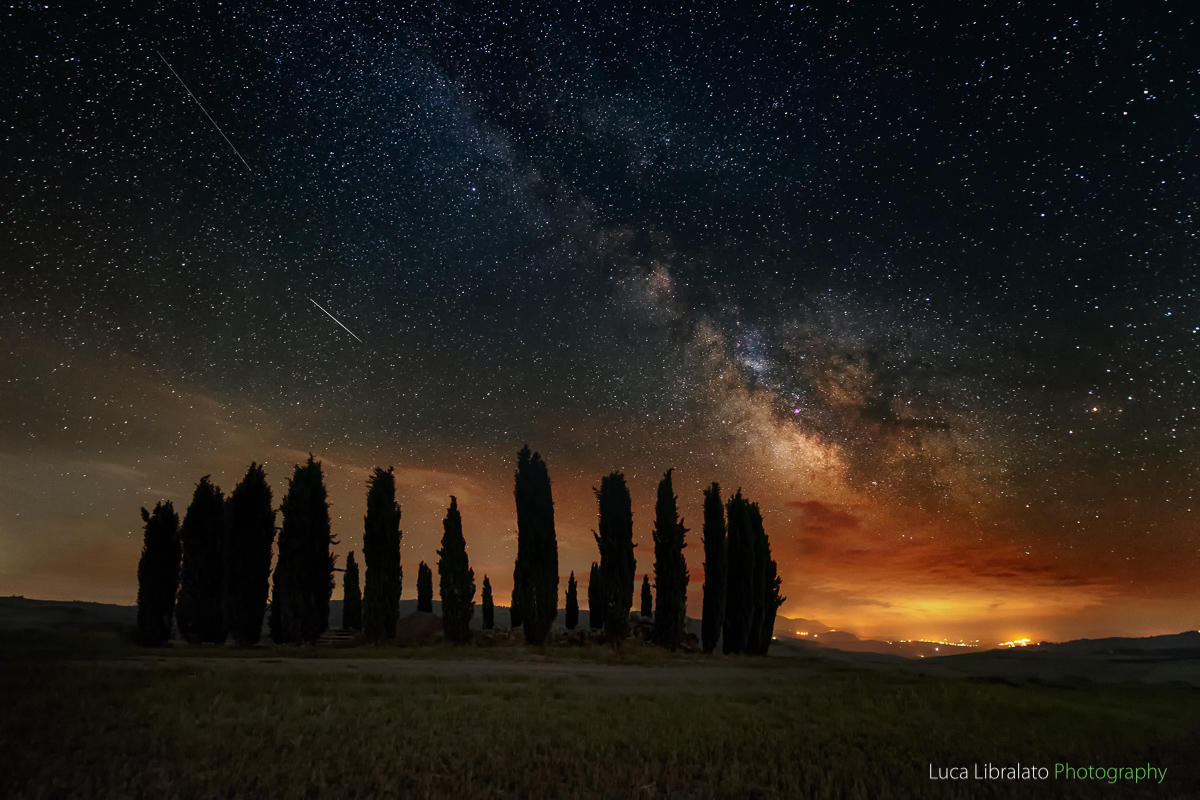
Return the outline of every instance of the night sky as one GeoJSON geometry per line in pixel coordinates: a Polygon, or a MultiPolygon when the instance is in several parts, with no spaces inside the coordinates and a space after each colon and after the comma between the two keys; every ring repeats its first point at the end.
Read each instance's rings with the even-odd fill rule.
{"type": "Polygon", "coordinates": [[[265,461],[278,504],[294,465],[312,452],[325,465],[339,554],[360,549],[367,476],[376,465],[397,467],[407,597],[414,596],[417,561],[433,562],[449,494],[457,495],[473,567],[507,604],[516,547],[511,474],[523,443],[542,453],[554,482],[562,584],[596,560],[594,487],[609,470],[624,470],[633,493],[639,576],[651,569],[653,489],[670,466],[689,533],[690,614],[700,613],[702,487],[715,480],[760,502],[788,599],[780,612],[873,636],[984,641],[1179,632],[1200,619],[1198,264],[1200,25],[1187,2],[936,3],[703,4],[667,11],[604,3],[263,4],[8,6],[0,33],[0,193],[0,594],[133,603],[141,541],[139,507],[170,498],[182,512],[202,474],[231,491],[252,460],[265,461]]]}

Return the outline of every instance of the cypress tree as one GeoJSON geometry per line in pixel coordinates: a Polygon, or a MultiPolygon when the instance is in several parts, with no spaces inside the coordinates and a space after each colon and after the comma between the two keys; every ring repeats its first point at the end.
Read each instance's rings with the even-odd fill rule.
{"type": "Polygon", "coordinates": [[[605,631],[608,637],[617,642],[625,640],[629,632],[629,614],[632,606],[636,564],[634,553],[631,499],[623,474],[614,472],[602,478],[601,488],[594,491],[599,507],[599,533],[594,534],[600,553],[601,586],[605,589],[600,601],[604,608],[605,631]]]}
{"type": "Polygon", "coordinates": [[[311,455],[305,465],[297,465],[282,504],[283,523],[279,536],[279,556],[274,577],[271,608],[270,627],[272,638],[278,643],[314,642],[328,627],[329,603],[334,585],[333,576],[336,561],[329,547],[337,542],[332,534],[327,497],[321,466],[311,455]]]}
{"type": "Polygon", "coordinates": [[[418,568],[417,589],[417,595],[418,611],[432,613],[432,599],[433,595],[432,582],[432,570],[426,563],[421,561],[418,568]]]}
{"type": "Polygon", "coordinates": [[[520,581],[514,590],[519,597],[526,642],[533,645],[542,645],[557,614],[558,557],[551,486],[547,466],[538,453],[531,453],[527,444],[519,453],[515,475],[514,496],[516,502],[518,533],[518,554],[515,575],[520,581]]]}
{"type": "Polygon", "coordinates": [[[590,572],[588,591],[589,617],[589,626],[593,629],[603,629],[605,625],[605,605],[602,599],[606,596],[603,586],[603,578],[598,564],[593,561],[590,572]]]}
{"type": "Polygon", "coordinates": [[[645,574],[641,590],[641,616],[645,618],[652,618],[653,606],[652,590],[648,574],[645,574]]]}
{"type": "Polygon", "coordinates": [[[727,522],[727,591],[726,612],[722,634],[722,649],[725,654],[745,653],[754,602],[752,595],[754,558],[749,506],[749,502],[743,497],[739,488],[736,494],[726,502],[727,522]]]}
{"type": "Polygon", "coordinates": [[[702,645],[705,653],[711,653],[715,650],[724,624],[728,575],[728,545],[726,535],[725,510],[721,499],[719,486],[715,481],[709,488],[704,490],[704,509],[703,544],[705,553],[702,622],[702,645]]]}
{"type": "Polygon", "coordinates": [[[395,482],[393,470],[390,466],[386,471],[377,467],[368,482],[367,511],[364,521],[363,553],[366,567],[364,600],[364,631],[369,641],[376,642],[395,638],[402,584],[402,571],[400,549],[402,534],[400,530],[401,509],[395,498],[395,482]]]}
{"type": "Polygon", "coordinates": [[[227,637],[224,610],[225,522],[225,500],[220,488],[211,483],[207,475],[200,479],[183,520],[180,532],[182,551],[176,618],[181,636],[191,644],[203,642],[223,643],[227,637]]]}
{"type": "Polygon", "coordinates": [[[363,607],[360,586],[359,570],[353,551],[349,551],[343,578],[343,616],[342,625],[343,629],[361,630],[363,626],[363,607]]]}
{"type": "Polygon", "coordinates": [[[769,559],[769,546],[764,529],[762,516],[757,503],[749,503],[749,510],[753,557],[752,578],[751,586],[752,610],[749,633],[745,652],[749,654],[765,654],[766,650],[762,641],[763,628],[767,598],[766,575],[769,559]]]}
{"type": "Polygon", "coordinates": [[[579,610],[577,592],[577,585],[573,570],[569,577],[565,605],[565,625],[568,630],[573,630],[578,626],[579,610]]]}
{"type": "Polygon", "coordinates": [[[448,640],[458,645],[470,641],[471,635],[469,626],[474,610],[475,583],[473,571],[470,567],[463,534],[461,517],[455,496],[451,496],[451,502],[443,523],[444,531],[441,548],[438,552],[439,582],[443,629],[448,640]]]}
{"type": "Polygon", "coordinates": [[[272,494],[262,467],[253,462],[243,479],[230,495],[227,505],[226,588],[226,616],[230,633],[235,643],[241,646],[251,646],[259,641],[267,602],[273,543],[276,532],[276,513],[272,504],[272,494]]]}
{"type": "Polygon", "coordinates": [[[144,523],[144,545],[138,567],[137,625],[139,641],[144,645],[159,646],[167,644],[172,634],[174,610],[179,578],[181,551],[178,517],[170,501],[157,503],[152,514],[143,507],[140,512],[144,523]]]}
{"type": "Polygon", "coordinates": [[[523,627],[523,616],[520,603],[520,599],[517,587],[519,587],[517,570],[514,570],[514,587],[510,602],[510,630],[515,630],[523,627]]]}
{"type": "Polygon", "coordinates": [[[483,581],[481,602],[482,612],[482,626],[484,630],[490,630],[494,629],[494,605],[492,589],[490,582],[486,574],[483,581]]]}
{"type": "Polygon", "coordinates": [[[764,614],[762,633],[760,640],[760,654],[765,656],[773,640],[773,629],[778,610],[787,598],[780,594],[781,579],[778,575],[777,563],[769,557],[769,544],[768,547],[768,565],[766,571],[764,614]]]}
{"type": "Polygon", "coordinates": [[[654,631],[656,642],[672,649],[677,647],[686,633],[686,593],[688,582],[688,571],[683,553],[687,529],[678,515],[677,498],[673,493],[672,482],[673,469],[668,469],[658,487],[653,535],[655,546],[655,584],[657,591],[654,631]]]}

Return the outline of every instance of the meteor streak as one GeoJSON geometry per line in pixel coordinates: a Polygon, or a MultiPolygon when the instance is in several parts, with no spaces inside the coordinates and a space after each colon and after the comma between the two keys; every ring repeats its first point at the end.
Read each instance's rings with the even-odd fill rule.
{"type": "Polygon", "coordinates": [[[196,97],[190,90],[179,75],[159,51],[155,50],[156,53],[180,83],[214,127],[249,171],[253,174],[253,170],[228,138],[196,97]]]}
{"type": "Polygon", "coordinates": [[[311,302],[326,314],[350,334],[350,335],[361,343],[363,343],[363,341],[333,315],[314,300],[309,298],[311,302]]]}

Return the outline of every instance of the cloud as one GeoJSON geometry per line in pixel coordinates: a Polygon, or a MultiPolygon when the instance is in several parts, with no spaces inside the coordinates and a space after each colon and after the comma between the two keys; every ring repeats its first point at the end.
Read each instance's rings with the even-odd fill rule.
{"type": "Polygon", "coordinates": [[[831,538],[836,537],[844,532],[856,529],[860,526],[860,520],[856,517],[838,506],[815,500],[808,501],[792,501],[787,503],[787,507],[796,508],[801,512],[800,530],[802,535],[823,538],[831,538]]]}

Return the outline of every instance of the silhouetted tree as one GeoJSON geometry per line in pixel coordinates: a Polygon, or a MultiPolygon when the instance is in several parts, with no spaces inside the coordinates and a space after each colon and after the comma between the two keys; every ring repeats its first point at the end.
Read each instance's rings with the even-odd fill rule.
{"type": "Polygon", "coordinates": [[[778,575],[777,563],[769,557],[768,549],[768,564],[766,572],[763,630],[760,640],[760,654],[765,656],[773,640],[773,629],[778,610],[787,598],[780,594],[781,579],[778,575]]]}
{"type": "Polygon", "coordinates": [[[492,589],[490,582],[486,574],[483,581],[481,602],[482,618],[482,626],[484,630],[490,630],[494,629],[494,603],[492,589]]]}
{"type": "Polygon", "coordinates": [[[171,637],[176,596],[179,578],[181,551],[178,517],[170,501],[157,503],[152,514],[143,507],[140,512],[144,523],[144,545],[138,567],[137,623],[139,640],[142,644],[154,646],[165,645],[171,637]]]}
{"type": "Polygon", "coordinates": [[[432,570],[426,563],[421,561],[418,568],[417,587],[417,610],[423,612],[432,613],[432,598],[433,594],[432,581],[432,570]]]}
{"type": "Polygon", "coordinates": [[[393,470],[390,466],[386,471],[377,467],[368,482],[367,511],[364,521],[363,553],[365,562],[364,631],[368,640],[375,642],[392,639],[395,635],[402,587],[402,570],[400,550],[402,535],[400,529],[401,509],[395,498],[395,482],[393,470]]]}
{"type": "Polygon", "coordinates": [[[600,553],[601,584],[604,590],[601,600],[604,607],[605,630],[608,637],[617,642],[624,640],[629,633],[629,615],[632,605],[636,563],[634,553],[631,499],[623,474],[618,471],[603,477],[600,490],[594,490],[599,506],[598,534],[594,534],[600,553]]]}
{"type": "Polygon", "coordinates": [[[573,570],[570,574],[567,588],[565,606],[565,625],[568,630],[573,630],[578,626],[579,610],[577,592],[577,585],[573,570]]]}
{"type": "Polygon", "coordinates": [[[762,516],[757,503],[750,503],[749,510],[753,555],[752,581],[751,585],[752,609],[749,633],[745,652],[749,654],[758,654],[766,652],[762,638],[767,598],[766,574],[770,557],[769,545],[764,529],[762,516]]]}
{"type": "Polygon", "coordinates": [[[527,444],[519,453],[515,478],[514,495],[516,503],[518,532],[518,551],[515,575],[520,580],[515,590],[519,597],[526,642],[533,645],[542,645],[557,614],[558,557],[551,486],[547,467],[538,453],[531,453],[527,444]]]}
{"type": "Polygon", "coordinates": [[[343,578],[343,612],[342,627],[346,629],[361,630],[363,626],[363,606],[358,565],[355,559],[354,551],[349,551],[343,578]]]}
{"type": "Polygon", "coordinates": [[[606,595],[603,586],[603,578],[598,564],[593,562],[590,569],[588,592],[589,616],[589,627],[593,629],[603,629],[605,625],[605,604],[603,599],[606,595]]]}
{"type": "Polygon", "coordinates": [[[649,579],[649,575],[645,574],[641,590],[641,616],[645,618],[653,618],[653,605],[652,588],[649,579]]]}
{"type": "Polygon", "coordinates": [[[704,490],[704,509],[703,542],[705,558],[702,615],[702,645],[705,653],[713,653],[720,638],[725,617],[728,574],[728,546],[726,534],[725,511],[721,498],[719,485],[715,481],[709,488],[704,490]]]}
{"type": "Polygon", "coordinates": [[[274,575],[271,610],[269,625],[272,637],[278,643],[314,642],[328,627],[329,603],[334,586],[333,575],[336,560],[329,547],[337,542],[332,534],[327,495],[320,463],[310,455],[305,465],[297,465],[281,507],[283,522],[279,537],[279,556],[274,575]]]}
{"type": "Polygon", "coordinates": [[[750,502],[743,497],[740,489],[726,502],[727,526],[727,589],[726,612],[722,634],[722,649],[725,654],[744,653],[747,644],[754,603],[752,595],[753,588],[754,548],[750,517],[750,502]]]}
{"type": "Polygon", "coordinates": [[[225,501],[220,488],[211,483],[207,475],[200,479],[181,526],[182,559],[176,615],[180,635],[190,643],[208,642],[223,643],[227,637],[224,609],[225,523],[225,501]]]}
{"type": "Polygon", "coordinates": [[[672,469],[668,469],[658,487],[653,535],[655,546],[655,584],[657,591],[654,631],[655,639],[661,645],[674,649],[682,640],[686,632],[686,594],[688,582],[688,572],[683,552],[687,530],[678,514],[677,499],[672,490],[672,469]]]}
{"type": "Polygon", "coordinates": [[[459,645],[471,641],[470,623],[474,610],[474,598],[476,589],[473,571],[470,567],[465,547],[461,518],[455,497],[451,495],[451,502],[443,523],[444,530],[438,562],[443,629],[448,640],[459,645]]]}
{"type": "Polygon", "coordinates": [[[262,467],[253,462],[243,479],[230,495],[227,505],[226,586],[226,617],[230,633],[236,644],[250,647],[259,641],[267,602],[273,543],[276,532],[276,513],[272,504],[272,494],[262,467]]]}
{"type": "Polygon", "coordinates": [[[518,575],[517,570],[514,570],[514,587],[510,602],[510,630],[515,630],[523,627],[523,616],[520,602],[520,598],[517,587],[519,584],[517,580],[518,575]]]}

